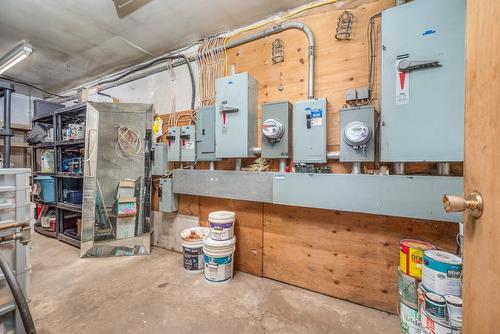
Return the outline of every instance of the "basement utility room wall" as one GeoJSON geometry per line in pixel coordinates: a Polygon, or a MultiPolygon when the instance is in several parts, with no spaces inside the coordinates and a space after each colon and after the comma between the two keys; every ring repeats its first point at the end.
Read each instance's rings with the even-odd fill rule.
{"type": "MultiPolygon", "coordinates": [[[[208,213],[217,210],[228,210],[237,212],[236,236],[238,240],[236,254],[236,268],[247,273],[270,278],[396,314],[398,305],[397,272],[399,261],[399,240],[405,238],[421,239],[453,252],[456,246],[457,224],[444,222],[278,205],[255,202],[186,195],[179,195],[179,214],[199,217],[201,224],[205,226],[208,213]]],[[[315,96],[328,99],[328,118],[327,141],[329,151],[339,150],[339,110],[345,104],[345,90],[368,86],[368,51],[367,30],[370,17],[395,4],[393,0],[349,2],[353,8],[337,8],[335,3],[308,11],[288,21],[302,22],[313,30],[316,42],[315,96]],[[338,18],[347,9],[354,15],[350,41],[337,41],[335,35],[338,18]]],[[[235,63],[237,72],[248,72],[258,81],[259,125],[262,103],[286,100],[293,102],[307,100],[307,70],[308,54],[306,37],[300,30],[289,30],[228,50],[228,67],[235,63]],[[279,38],[284,44],[284,62],[272,64],[272,43],[279,38]]],[[[168,89],[169,77],[166,71],[149,77],[105,91],[124,102],[132,101],[154,103],[158,114],[166,114],[171,111],[172,99],[168,89]]],[[[186,66],[176,67],[176,111],[189,110],[190,84],[186,66]]],[[[433,166],[427,163],[407,164],[407,174],[431,174],[433,166]]],[[[351,163],[328,162],[333,173],[350,173],[351,163]]],[[[377,67],[374,94],[380,96],[380,47],[378,43],[376,54],[377,67]]],[[[154,212],[155,223],[169,224],[173,216],[154,212]]],[[[226,159],[216,163],[216,169],[234,169],[234,160],[226,159]]],[[[452,175],[462,175],[462,164],[452,165],[452,175]]],[[[380,20],[376,20],[377,42],[380,42],[380,20]]],[[[208,169],[208,164],[200,162],[195,168],[208,169]]],[[[378,108],[381,102],[376,98],[373,103],[378,108]]],[[[253,161],[245,158],[243,164],[253,161]]],[[[153,208],[158,199],[153,198],[153,208]]],[[[242,38],[243,33],[233,38],[242,38]]],[[[277,163],[271,169],[277,170],[277,163]]],[[[196,74],[196,64],[192,63],[196,74]]]]}

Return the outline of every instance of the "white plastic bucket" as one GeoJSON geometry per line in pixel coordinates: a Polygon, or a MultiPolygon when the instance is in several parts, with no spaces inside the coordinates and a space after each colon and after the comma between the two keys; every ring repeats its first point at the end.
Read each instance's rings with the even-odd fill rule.
{"type": "Polygon", "coordinates": [[[184,269],[189,272],[200,272],[204,270],[203,247],[203,238],[208,235],[210,231],[209,228],[203,227],[194,227],[182,231],[181,236],[183,249],[184,269]]]}
{"type": "Polygon", "coordinates": [[[211,238],[214,240],[231,240],[234,236],[234,227],[236,214],[234,212],[226,211],[215,211],[208,214],[208,223],[210,230],[211,238]]]}
{"type": "Polygon", "coordinates": [[[204,238],[203,242],[204,264],[204,274],[207,281],[218,283],[226,282],[233,278],[234,254],[236,241],[235,237],[229,240],[220,241],[218,240],[214,240],[210,234],[204,238]]]}
{"type": "Polygon", "coordinates": [[[461,296],[462,259],[459,257],[453,254],[438,250],[426,250],[423,259],[422,283],[424,287],[428,292],[432,292],[442,296],[447,295],[461,296]]]}

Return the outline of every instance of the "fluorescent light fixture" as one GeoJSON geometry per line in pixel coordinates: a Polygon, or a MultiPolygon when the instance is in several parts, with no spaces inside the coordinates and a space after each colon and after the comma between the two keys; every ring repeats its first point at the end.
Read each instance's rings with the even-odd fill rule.
{"type": "Polygon", "coordinates": [[[0,74],[6,71],[29,56],[32,52],[32,47],[30,43],[24,40],[19,42],[15,47],[0,58],[0,74]]]}

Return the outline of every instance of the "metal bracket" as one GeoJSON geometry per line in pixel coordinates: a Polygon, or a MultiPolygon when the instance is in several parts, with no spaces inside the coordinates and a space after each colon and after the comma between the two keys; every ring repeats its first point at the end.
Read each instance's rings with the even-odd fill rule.
{"type": "Polygon", "coordinates": [[[439,61],[434,60],[412,61],[411,61],[407,58],[401,60],[398,65],[398,71],[403,72],[409,72],[414,70],[427,68],[438,67],[442,66],[439,61]]]}

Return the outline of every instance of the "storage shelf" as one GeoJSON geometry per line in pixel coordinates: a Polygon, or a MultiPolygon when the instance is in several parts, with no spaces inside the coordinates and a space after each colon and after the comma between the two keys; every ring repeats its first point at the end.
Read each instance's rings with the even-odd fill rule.
{"type": "Polygon", "coordinates": [[[58,177],[67,178],[75,178],[80,179],[84,177],[83,174],[70,173],[64,172],[58,172],[56,176],[58,177]]]}
{"type": "Polygon", "coordinates": [[[53,115],[45,115],[41,116],[36,116],[31,119],[32,123],[38,122],[51,123],[53,122],[53,115]]]}
{"type": "MultiPolygon", "coordinates": [[[[30,148],[31,146],[27,143],[11,143],[11,147],[14,148],[30,148]]],[[[0,147],[2,147],[5,145],[2,143],[0,143],[0,147]]]]}
{"type": "Polygon", "coordinates": [[[31,148],[36,149],[43,149],[52,148],[54,147],[54,143],[42,143],[44,144],[39,144],[31,146],[31,148]]]}
{"type": "Polygon", "coordinates": [[[32,172],[33,175],[44,176],[55,176],[55,173],[53,172],[41,172],[36,171],[32,172]]]}
{"type": "Polygon", "coordinates": [[[33,198],[33,200],[32,200],[34,203],[44,205],[55,206],[56,203],[54,202],[44,202],[38,199],[33,198]]]}
{"type": "Polygon", "coordinates": [[[85,144],[85,139],[75,139],[77,140],[72,140],[58,141],[56,142],[56,146],[79,146],[85,144]]]}
{"type": "Polygon", "coordinates": [[[54,238],[57,238],[57,234],[55,231],[51,231],[46,228],[40,226],[35,224],[34,228],[36,232],[40,233],[40,234],[54,238]]]}
{"type": "Polygon", "coordinates": [[[82,211],[82,205],[80,204],[76,204],[59,202],[57,204],[57,208],[62,209],[69,211],[81,213],[82,211]]]}
{"type": "Polygon", "coordinates": [[[80,240],[77,239],[63,233],[59,233],[58,236],[58,240],[69,244],[78,248],[80,248],[80,240]]]}

